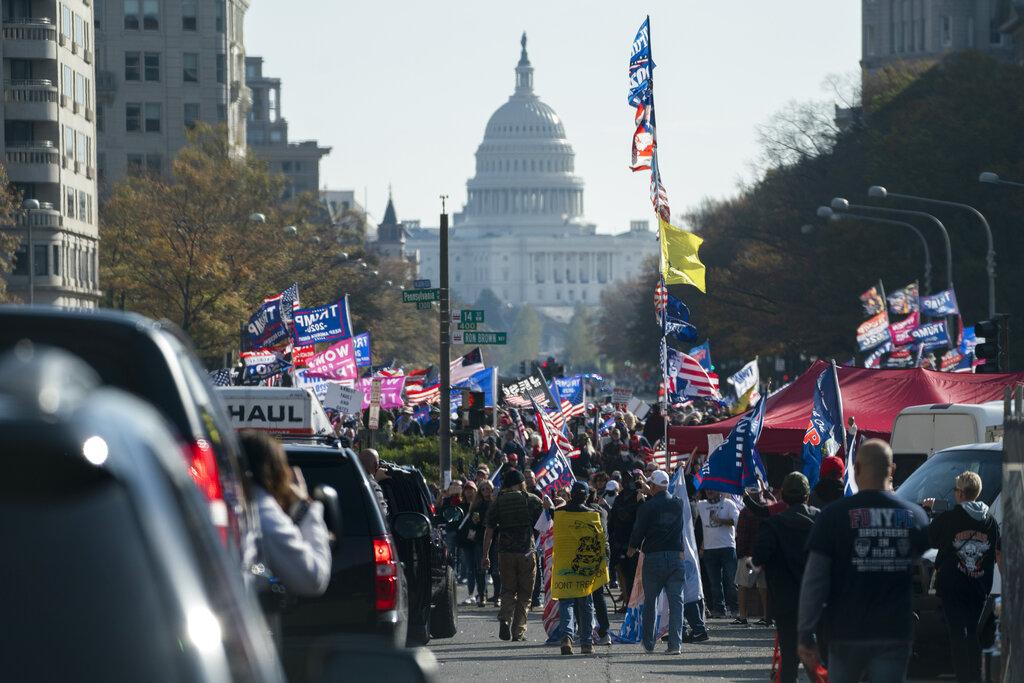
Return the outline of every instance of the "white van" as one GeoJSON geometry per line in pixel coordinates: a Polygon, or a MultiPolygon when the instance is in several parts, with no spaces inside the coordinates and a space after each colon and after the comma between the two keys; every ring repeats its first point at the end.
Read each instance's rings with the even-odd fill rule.
{"type": "Polygon", "coordinates": [[[233,386],[217,388],[217,392],[221,399],[230,422],[237,430],[250,429],[269,432],[282,438],[295,437],[333,436],[335,432],[319,400],[311,389],[300,387],[257,387],[233,386]]]}
{"type": "Polygon", "coordinates": [[[994,443],[1002,441],[1003,427],[1003,401],[992,401],[980,404],[931,404],[907,407],[900,412],[893,424],[891,443],[897,468],[894,484],[898,485],[915,469],[936,452],[949,447],[972,443],[994,443]]]}

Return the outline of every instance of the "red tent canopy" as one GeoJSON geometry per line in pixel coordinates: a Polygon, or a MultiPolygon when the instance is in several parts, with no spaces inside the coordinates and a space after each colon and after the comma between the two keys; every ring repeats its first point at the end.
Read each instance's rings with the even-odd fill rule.
{"type": "MultiPolygon", "coordinates": [[[[1024,372],[996,374],[947,373],[918,369],[881,370],[847,367],[838,367],[838,373],[845,419],[854,418],[861,432],[867,436],[889,439],[894,419],[903,408],[916,405],[948,403],[974,404],[1003,399],[1004,387],[1024,381],[1024,372]]],[[[762,453],[799,453],[809,420],[816,378],[827,365],[825,361],[817,361],[791,384],[768,399],[766,417],[757,448],[762,453]]],[[[735,417],[717,423],[697,426],[671,426],[668,431],[670,452],[687,453],[696,447],[700,453],[707,453],[707,435],[712,434],[728,435],[740,417],[735,417]]]]}

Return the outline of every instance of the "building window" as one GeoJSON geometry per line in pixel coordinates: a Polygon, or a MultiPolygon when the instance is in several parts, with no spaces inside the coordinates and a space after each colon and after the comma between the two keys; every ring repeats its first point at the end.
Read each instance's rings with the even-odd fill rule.
{"type": "Polygon", "coordinates": [[[219,122],[225,122],[227,119],[227,109],[225,104],[219,103],[217,106],[217,116],[219,122]]]}
{"type": "Polygon", "coordinates": [[[183,53],[183,81],[195,83],[199,82],[199,58],[198,53],[183,53]]]}
{"type": "Polygon", "coordinates": [[[941,17],[941,27],[942,45],[948,47],[952,45],[953,24],[952,17],[945,15],[941,17]]]}
{"type": "Polygon", "coordinates": [[[129,174],[140,175],[144,167],[145,161],[143,154],[127,154],[127,169],[129,174]]]}
{"type": "Polygon", "coordinates": [[[216,78],[218,83],[224,84],[226,81],[226,55],[222,53],[216,54],[216,78]]]}
{"type": "Polygon", "coordinates": [[[971,48],[975,48],[975,26],[973,17],[969,17],[967,20],[967,46],[971,48]]]}
{"type": "Polygon", "coordinates": [[[70,218],[75,218],[75,213],[76,193],[73,187],[65,187],[65,215],[70,218]]]}
{"type": "Polygon", "coordinates": [[[125,128],[126,132],[141,132],[142,106],[140,103],[126,103],[125,108],[125,128]]]}
{"type": "Polygon", "coordinates": [[[87,221],[88,219],[87,193],[81,190],[78,194],[78,216],[80,221],[87,221]]]}
{"type": "Polygon", "coordinates": [[[141,80],[141,63],[140,52],[125,52],[125,58],[124,77],[126,81],[137,81],[141,80]]]}
{"type": "Polygon", "coordinates": [[[280,130],[270,130],[270,138],[271,142],[281,142],[283,138],[280,130]]]}
{"type": "Polygon", "coordinates": [[[143,13],[142,22],[144,30],[159,30],[159,7],[158,0],[143,0],[143,13]]]}
{"type": "Polygon", "coordinates": [[[224,2],[219,0],[214,3],[215,7],[215,30],[221,33],[225,32],[224,2]]]}
{"type": "Polygon", "coordinates": [[[183,0],[182,5],[182,29],[186,31],[197,31],[197,9],[195,0],[183,0]]]}
{"type": "Polygon", "coordinates": [[[19,246],[14,254],[14,261],[12,273],[14,275],[23,276],[28,275],[28,263],[27,246],[19,246]]]}
{"type": "Polygon", "coordinates": [[[60,29],[63,36],[69,40],[73,40],[73,14],[71,10],[67,5],[61,4],[60,10],[61,14],[61,25],[60,29]]]}
{"type": "Polygon", "coordinates": [[[162,172],[162,155],[158,154],[147,154],[145,161],[147,174],[156,175],[160,175],[162,172]]]}
{"type": "Polygon", "coordinates": [[[200,118],[200,105],[197,103],[184,103],[184,124],[187,129],[193,128],[200,118]]]}
{"type": "Polygon", "coordinates": [[[73,129],[67,126],[64,126],[64,156],[69,160],[74,160],[75,140],[75,133],[73,129]]]}
{"type": "Polygon", "coordinates": [[[61,94],[68,99],[72,98],[74,86],[74,73],[70,67],[65,64],[62,68],[61,94]]]}
{"type": "Polygon", "coordinates": [[[161,119],[162,107],[161,103],[145,103],[145,132],[161,132],[161,119]]]}
{"type": "Polygon", "coordinates": [[[993,45],[1002,45],[1004,42],[1004,34],[1000,31],[1000,27],[1004,21],[1002,6],[1004,0],[989,0],[989,14],[990,18],[989,25],[989,43],[993,45]]]}
{"type": "Polygon", "coordinates": [[[73,16],[73,42],[85,48],[85,38],[84,21],[79,15],[75,14],[73,16]]]}
{"type": "Polygon", "coordinates": [[[53,275],[58,276],[61,274],[60,269],[60,245],[52,245],[52,255],[53,275]]]}
{"type": "Polygon", "coordinates": [[[48,257],[48,246],[44,244],[33,244],[33,274],[36,276],[46,276],[48,272],[47,255],[48,257]]]}
{"type": "Polygon", "coordinates": [[[144,73],[146,81],[160,81],[160,53],[147,52],[144,56],[144,73]]]}
{"type": "Polygon", "coordinates": [[[87,211],[85,220],[91,223],[93,219],[93,211],[92,196],[87,193],[87,205],[86,203],[87,211]]]}
{"type": "Polygon", "coordinates": [[[97,105],[96,110],[96,128],[98,132],[104,132],[105,126],[105,109],[103,105],[97,105]]]}
{"type": "Polygon", "coordinates": [[[75,157],[77,162],[84,165],[88,165],[89,161],[88,155],[90,144],[89,146],[87,136],[79,132],[75,136],[76,141],[75,152],[75,157]]]}
{"type": "Polygon", "coordinates": [[[104,13],[104,0],[95,0],[94,15],[94,25],[96,29],[102,29],[102,21],[101,19],[104,13]]]}
{"type": "Polygon", "coordinates": [[[106,157],[105,153],[97,152],[97,176],[98,180],[102,181],[106,176],[106,157]]]}
{"type": "Polygon", "coordinates": [[[874,25],[864,25],[864,51],[866,55],[874,55],[876,51],[875,46],[875,29],[874,25]]]}
{"type": "Polygon", "coordinates": [[[140,27],[140,0],[123,0],[124,25],[124,29],[129,30],[138,30],[140,27]]]}
{"type": "Polygon", "coordinates": [[[86,79],[84,75],[76,73],[75,76],[75,86],[74,101],[82,107],[88,106],[87,97],[88,88],[86,79]]]}

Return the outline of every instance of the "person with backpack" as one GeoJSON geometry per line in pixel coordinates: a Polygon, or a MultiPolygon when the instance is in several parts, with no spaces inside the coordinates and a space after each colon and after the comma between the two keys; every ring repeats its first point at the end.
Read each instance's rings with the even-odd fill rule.
{"type": "MultiPolygon", "coordinates": [[[[931,546],[938,549],[935,565],[937,573],[935,590],[941,599],[943,612],[950,634],[950,648],[955,672],[959,683],[973,683],[981,680],[981,647],[978,635],[978,623],[984,605],[992,586],[996,561],[1001,560],[999,527],[986,504],[978,500],[982,489],[982,481],[977,473],[966,471],[956,477],[954,487],[955,507],[936,516],[929,525],[928,533],[931,546]]],[[[934,499],[926,499],[921,505],[927,509],[934,507],[934,499]]]]}
{"type": "Polygon", "coordinates": [[[501,601],[499,613],[499,639],[520,641],[525,639],[527,614],[530,608],[537,568],[534,553],[533,529],[543,509],[543,503],[538,497],[526,491],[524,475],[518,470],[512,469],[505,473],[500,491],[487,510],[486,525],[483,548],[482,567],[485,571],[491,567],[489,554],[495,534],[497,537],[498,561],[502,587],[501,601]]]}
{"type": "MultiPolygon", "coordinates": [[[[765,518],[760,523],[751,558],[753,565],[764,569],[771,615],[776,624],[781,665],[779,683],[793,683],[797,680],[799,661],[797,649],[797,626],[800,589],[807,556],[806,545],[819,509],[807,505],[810,489],[808,480],[802,473],[792,472],[785,477],[782,487],[782,499],[789,507],[782,513],[765,518]]],[[[815,671],[809,674],[813,681],[815,671]]]]}

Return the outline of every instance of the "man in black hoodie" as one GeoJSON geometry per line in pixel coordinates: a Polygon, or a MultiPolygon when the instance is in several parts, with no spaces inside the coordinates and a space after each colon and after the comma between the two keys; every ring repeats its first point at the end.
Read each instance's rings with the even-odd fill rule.
{"type": "Polygon", "coordinates": [[[753,550],[752,563],[765,569],[769,598],[770,612],[776,624],[781,660],[781,683],[794,683],[797,679],[799,661],[797,650],[798,643],[797,633],[798,607],[801,583],[807,556],[806,546],[818,509],[807,505],[810,488],[807,478],[799,472],[792,472],[785,477],[782,488],[782,499],[790,506],[784,512],[762,520],[753,550]]]}
{"type": "MultiPolygon", "coordinates": [[[[982,488],[981,478],[974,472],[966,471],[956,477],[954,488],[956,507],[940,514],[931,521],[928,529],[930,544],[938,550],[935,566],[937,570],[936,590],[941,599],[945,620],[950,632],[950,649],[957,679],[962,683],[971,683],[981,680],[981,650],[977,630],[980,615],[993,583],[994,568],[1000,549],[999,527],[985,503],[977,500],[982,488]]],[[[927,499],[921,504],[926,508],[933,507],[934,499],[927,499]]]]}

